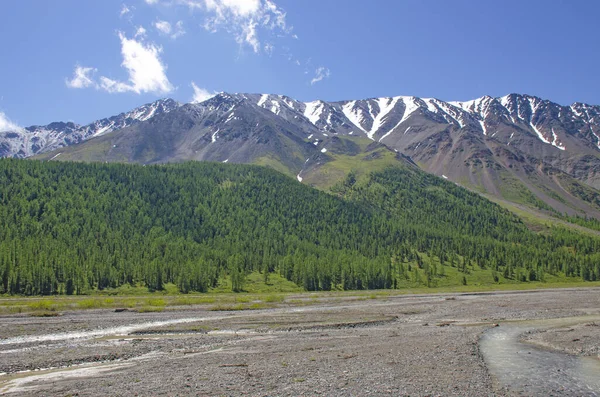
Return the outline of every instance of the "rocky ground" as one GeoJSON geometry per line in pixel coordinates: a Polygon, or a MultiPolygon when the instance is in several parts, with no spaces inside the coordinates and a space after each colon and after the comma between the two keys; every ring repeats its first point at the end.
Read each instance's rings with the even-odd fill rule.
{"type": "Polygon", "coordinates": [[[545,348],[562,351],[568,354],[585,356],[600,357],[600,321],[592,321],[570,326],[545,329],[532,332],[524,335],[523,340],[545,348]]]}
{"type": "Polygon", "coordinates": [[[498,325],[504,327],[525,320],[560,318],[572,318],[569,323],[550,328],[539,326],[523,339],[572,354],[598,355],[600,334],[600,289],[572,289],[502,293],[393,296],[376,299],[339,299],[332,297],[311,300],[309,305],[280,304],[277,308],[248,311],[208,311],[202,307],[178,308],[157,313],[116,312],[107,310],[68,312],[54,318],[36,318],[23,315],[2,317],[0,323],[0,388],[0,394],[44,396],[53,395],[103,396],[140,395],[290,396],[315,395],[358,396],[487,396],[511,394],[509,385],[500,385],[488,368],[477,343],[483,332],[498,325]]]}

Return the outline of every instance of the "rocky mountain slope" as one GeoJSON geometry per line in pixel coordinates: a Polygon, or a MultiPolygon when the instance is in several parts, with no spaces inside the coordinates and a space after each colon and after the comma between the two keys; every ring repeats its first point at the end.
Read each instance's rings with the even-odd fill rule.
{"type": "MultiPolygon", "coordinates": [[[[362,172],[399,162],[414,162],[424,169],[488,196],[549,212],[600,216],[600,107],[578,103],[564,106],[529,95],[512,94],[499,98],[485,97],[465,102],[446,102],[436,99],[405,96],[333,102],[316,101],[305,103],[280,95],[223,93],[202,103],[168,107],[170,111],[159,111],[142,121],[136,120],[113,132],[79,134],[73,142],[86,141],[82,144],[45,154],[40,158],[88,161],[115,161],[153,163],[199,160],[259,164],[271,166],[306,183],[328,187],[352,170],[362,172]]],[[[4,155],[22,156],[41,152],[68,144],[66,138],[74,134],[67,132],[47,133],[46,145],[38,144],[36,150],[13,152],[5,150],[4,155]]],[[[6,145],[6,140],[0,138],[0,145],[6,145]]]]}
{"type": "Polygon", "coordinates": [[[157,115],[167,113],[180,105],[172,99],[163,99],[152,103],[147,104],[125,113],[99,120],[84,126],[69,122],[54,122],[44,126],[31,126],[19,131],[0,131],[0,157],[14,157],[18,158],[29,157],[36,154],[46,152],[81,142],[90,138],[100,136],[115,130],[124,128],[149,119],[157,115]]]}

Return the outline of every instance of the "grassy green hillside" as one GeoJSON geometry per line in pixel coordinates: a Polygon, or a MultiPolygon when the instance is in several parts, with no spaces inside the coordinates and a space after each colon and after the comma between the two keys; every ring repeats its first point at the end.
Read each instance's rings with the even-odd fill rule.
{"type": "Polygon", "coordinates": [[[210,290],[224,284],[234,291],[243,291],[247,275],[260,273],[267,284],[272,274],[277,274],[307,290],[366,289],[456,285],[468,283],[493,283],[567,279],[596,280],[600,275],[600,239],[557,228],[542,236],[531,232],[515,215],[473,193],[411,167],[392,167],[357,176],[354,172],[333,188],[335,196],[316,190],[265,167],[208,163],[189,163],[152,166],[31,161],[0,159],[0,293],[34,295],[86,293],[131,285],[157,291],[173,283],[181,292],[210,290]]]}

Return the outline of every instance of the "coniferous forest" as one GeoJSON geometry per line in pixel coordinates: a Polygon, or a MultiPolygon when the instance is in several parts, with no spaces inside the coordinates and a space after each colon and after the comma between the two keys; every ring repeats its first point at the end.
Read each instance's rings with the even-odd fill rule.
{"type": "Polygon", "coordinates": [[[411,262],[424,274],[423,285],[442,275],[448,265],[465,272],[475,266],[507,279],[519,281],[543,280],[547,275],[580,277],[584,280],[600,280],[600,238],[566,229],[555,228],[549,233],[533,233],[516,216],[477,195],[453,184],[410,167],[393,167],[358,179],[353,173],[327,193],[311,188],[268,168],[247,165],[192,163],[147,166],[118,164],[90,164],[1,159],[0,164],[0,293],[29,295],[80,294],[129,284],[146,286],[151,291],[161,290],[166,283],[174,283],[181,292],[207,291],[229,276],[234,290],[240,290],[245,275],[256,270],[266,275],[275,272],[309,290],[394,288],[411,275],[411,262]]]}

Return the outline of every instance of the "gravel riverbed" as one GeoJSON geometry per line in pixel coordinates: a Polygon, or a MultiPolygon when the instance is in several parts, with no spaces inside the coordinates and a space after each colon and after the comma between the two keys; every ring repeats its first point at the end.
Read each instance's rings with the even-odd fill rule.
{"type": "Polygon", "coordinates": [[[72,395],[83,396],[181,396],[185,395],[234,396],[490,396],[515,395],[508,385],[500,383],[488,369],[479,346],[480,335],[490,328],[507,326],[526,320],[574,318],[570,323],[539,329],[522,336],[523,340],[562,352],[599,358],[600,322],[593,316],[600,316],[600,288],[467,294],[403,295],[366,299],[337,299],[334,295],[316,300],[305,306],[280,304],[277,308],[247,311],[209,311],[204,307],[184,307],[157,313],[116,312],[112,310],[95,310],[67,312],[58,317],[39,318],[22,315],[3,316],[0,323],[0,394],[36,396],[72,395]]]}

